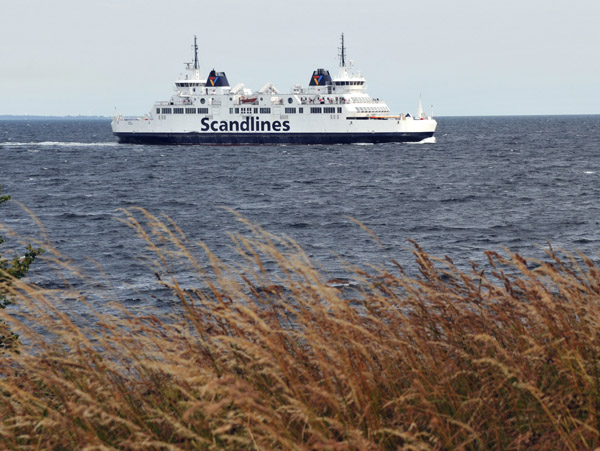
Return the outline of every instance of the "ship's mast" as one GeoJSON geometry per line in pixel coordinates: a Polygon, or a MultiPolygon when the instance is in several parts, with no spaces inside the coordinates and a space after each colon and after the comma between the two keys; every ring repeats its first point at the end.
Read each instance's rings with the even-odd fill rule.
{"type": "Polygon", "coordinates": [[[194,39],[194,69],[197,70],[199,69],[198,58],[198,52],[197,37],[195,34],[194,39]]]}
{"type": "Polygon", "coordinates": [[[345,59],[346,57],[346,51],[344,41],[344,35],[342,32],[341,37],[341,47],[339,48],[340,52],[339,54],[340,62],[340,67],[345,69],[346,65],[345,59]]]}

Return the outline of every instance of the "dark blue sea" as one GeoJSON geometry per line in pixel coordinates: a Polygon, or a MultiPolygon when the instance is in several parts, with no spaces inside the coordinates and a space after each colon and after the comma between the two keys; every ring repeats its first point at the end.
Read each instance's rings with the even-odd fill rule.
{"type": "MultiPolygon", "coordinates": [[[[140,205],[156,215],[169,215],[193,243],[203,242],[218,256],[228,263],[238,261],[229,233],[246,233],[247,227],[238,221],[233,210],[269,232],[294,238],[314,261],[332,278],[348,275],[344,261],[360,267],[390,264],[392,257],[410,270],[415,268],[410,238],[434,256],[448,256],[461,267],[469,268],[469,260],[484,264],[484,250],[502,251],[507,248],[528,258],[544,259],[548,243],[571,252],[581,251],[596,260],[600,245],[600,116],[532,116],[438,118],[437,143],[409,144],[314,146],[224,147],[118,145],[111,133],[109,120],[0,120],[0,182],[3,194],[12,195],[12,201],[0,207],[0,222],[20,235],[50,242],[84,272],[102,278],[125,304],[162,303],[160,288],[143,258],[150,255],[141,239],[123,222],[124,210],[140,205]],[[360,221],[379,239],[379,243],[351,219],[360,221]],[[44,230],[21,205],[35,213],[44,230]],[[100,277],[99,265],[106,275],[100,277]]],[[[93,290],[91,281],[74,277],[61,280],[42,265],[35,264],[29,278],[45,287],[70,283],[80,291],[93,290]]],[[[7,241],[0,250],[16,245],[3,229],[7,241]]]]}

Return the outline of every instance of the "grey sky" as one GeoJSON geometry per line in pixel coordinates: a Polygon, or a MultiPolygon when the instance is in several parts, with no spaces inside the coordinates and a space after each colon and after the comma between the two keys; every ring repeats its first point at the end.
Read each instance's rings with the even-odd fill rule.
{"type": "Polygon", "coordinates": [[[484,2],[480,0],[317,0],[169,0],[23,0],[6,2],[0,7],[0,114],[82,115],[112,115],[116,109],[125,115],[149,112],[152,102],[169,98],[174,80],[192,56],[191,44],[195,33],[199,37],[202,74],[213,68],[226,72],[232,85],[242,82],[254,90],[271,81],[283,92],[296,83],[306,85],[314,68],[325,67],[336,75],[339,34],[345,32],[349,56],[367,79],[369,94],[386,100],[394,112],[414,111],[420,94],[427,111],[433,103],[435,115],[556,114],[600,114],[600,0],[506,0],[502,2],[484,2]]]}

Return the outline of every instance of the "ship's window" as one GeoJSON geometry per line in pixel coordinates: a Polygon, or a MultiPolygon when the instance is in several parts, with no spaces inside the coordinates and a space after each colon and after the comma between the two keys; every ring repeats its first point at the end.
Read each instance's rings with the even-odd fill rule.
{"type": "Polygon", "coordinates": [[[322,113],[322,108],[320,107],[311,107],[310,110],[311,113],[314,114],[318,114],[322,113]]]}
{"type": "Polygon", "coordinates": [[[233,108],[230,108],[229,111],[230,114],[233,114],[233,108]]]}
{"type": "Polygon", "coordinates": [[[162,114],[171,114],[172,111],[171,108],[162,108],[162,114]]]}
{"type": "Polygon", "coordinates": [[[260,109],[260,113],[263,114],[270,114],[271,112],[271,108],[265,107],[261,108],[260,109]]]}
{"type": "Polygon", "coordinates": [[[324,107],[324,113],[328,114],[335,113],[335,107],[324,107]]]}
{"type": "Polygon", "coordinates": [[[156,108],[156,113],[159,114],[160,114],[160,108],[156,108]]]}
{"type": "Polygon", "coordinates": [[[208,108],[198,108],[198,114],[208,114],[208,108]]]}
{"type": "Polygon", "coordinates": [[[291,104],[293,103],[293,98],[289,97],[288,99],[288,103],[291,104]]]}
{"type": "Polygon", "coordinates": [[[303,112],[303,107],[300,107],[299,109],[299,113],[302,114],[303,112]]]}
{"type": "Polygon", "coordinates": [[[342,113],[342,107],[337,107],[337,113],[342,113]]]}
{"type": "Polygon", "coordinates": [[[258,114],[258,108],[255,107],[254,110],[254,114],[258,114]]]}
{"type": "Polygon", "coordinates": [[[173,111],[174,114],[183,114],[184,112],[184,108],[174,108],[173,111]]]}
{"type": "Polygon", "coordinates": [[[285,114],[296,114],[296,108],[294,107],[286,107],[285,110],[285,114]]]}
{"type": "Polygon", "coordinates": [[[205,104],[206,100],[205,98],[201,98],[200,101],[201,104],[205,104]]]}
{"type": "Polygon", "coordinates": [[[235,108],[235,114],[239,114],[240,110],[239,108],[235,108]]]}
{"type": "Polygon", "coordinates": [[[186,114],[196,114],[196,108],[186,108],[185,111],[186,114]]]}

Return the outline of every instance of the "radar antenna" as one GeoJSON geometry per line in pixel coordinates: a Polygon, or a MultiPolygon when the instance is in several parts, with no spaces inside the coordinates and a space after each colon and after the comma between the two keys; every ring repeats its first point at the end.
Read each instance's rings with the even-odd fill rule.
{"type": "Polygon", "coordinates": [[[344,35],[342,32],[341,37],[341,47],[339,48],[340,52],[339,54],[340,62],[340,67],[345,68],[346,66],[345,57],[346,59],[346,51],[344,41],[344,35]]]}

